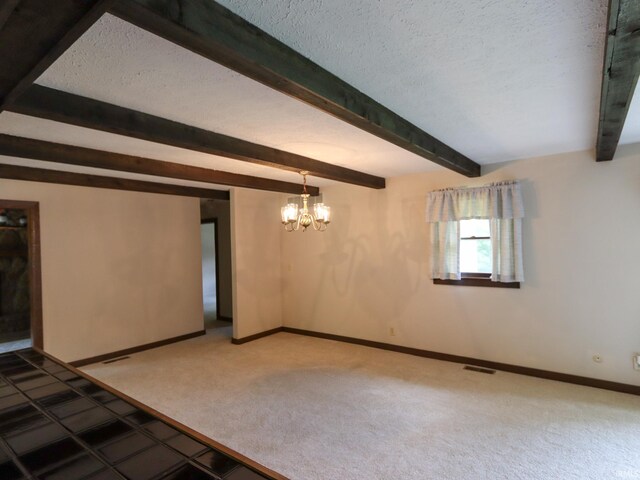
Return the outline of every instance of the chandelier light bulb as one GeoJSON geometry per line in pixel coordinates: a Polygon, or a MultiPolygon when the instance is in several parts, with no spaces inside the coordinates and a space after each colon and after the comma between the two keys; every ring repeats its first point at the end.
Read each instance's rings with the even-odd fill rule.
{"type": "Polygon", "coordinates": [[[282,223],[286,225],[287,224],[293,223],[297,220],[298,216],[298,205],[290,203],[281,208],[281,215],[282,223]]]}

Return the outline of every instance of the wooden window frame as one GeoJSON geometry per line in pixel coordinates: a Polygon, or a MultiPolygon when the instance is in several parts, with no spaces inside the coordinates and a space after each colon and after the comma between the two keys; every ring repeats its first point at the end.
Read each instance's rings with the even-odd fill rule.
{"type": "Polygon", "coordinates": [[[433,279],[433,283],[437,285],[450,285],[465,286],[486,287],[520,289],[520,282],[498,282],[490,280],[491,274],[485,273],[478,273],[462,272],[460,280],[437,279],[433,279]]]}

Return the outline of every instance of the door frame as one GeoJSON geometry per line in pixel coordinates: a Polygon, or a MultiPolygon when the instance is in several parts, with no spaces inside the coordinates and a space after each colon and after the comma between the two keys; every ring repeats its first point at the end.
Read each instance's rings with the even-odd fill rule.
{"type": "Polygon", "coordinates": [[[0,209],[18,209],[25,210],[27,214],[28,246],[28,259],[30,302],[30,322],[31,338],[33,346],[43,350],[43,318],[42,295],[40,227],[39,202],[31,201],[21,201],[0,199],[0,209]]]}
{"type": "Polygon", "coordinates": [[[215,266],[216,293],[216,318],[220,320],[219,310],[220,312],[220,302],[219,261],[218,234],[218,218],[206,218],[201,220],[201,225],[214,223],[214,244],[215,266]]]}

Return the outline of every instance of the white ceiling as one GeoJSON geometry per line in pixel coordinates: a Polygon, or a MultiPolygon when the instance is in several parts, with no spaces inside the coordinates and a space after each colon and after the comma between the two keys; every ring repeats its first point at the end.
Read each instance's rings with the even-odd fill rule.
{"type": "Polygon", "coordinates": [[[480,163],[488,163],[555,153],[594,148],[596,135],[608,0],[382,0],[291,0],[287,1],[217,0],[222,4],[446,143],[480,163]]]}
{"type": "MultiPolygon", "coordinates": [[[[514,2],[495,0],[353,0],[346,2],[339,0],[218,0],[218,1],[441,140],[481,164],[593,148],[596,134],[607,0],[525,0],[514,2]]],[[[79,94],[373,174],[388,177],[442,168],[338,120],[107,14],[37,80],[39,84],[79,94]]],[[[293,173],[4,112],[0,116],[0,132],[296,182],[300,177],[293,173]]],[[[310,183],[323,186],[334,182],[314,178],[310,183]]]]}

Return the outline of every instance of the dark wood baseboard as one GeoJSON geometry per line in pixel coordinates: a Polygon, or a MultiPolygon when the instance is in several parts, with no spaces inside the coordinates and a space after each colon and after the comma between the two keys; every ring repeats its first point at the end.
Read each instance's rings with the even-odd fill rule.
{"type": "Polygon", "coordinates": [[[69,362],[70,365],[74,367],[80,367],[95,363],[101,362],[122,356],[137,353],[142,351],[159,347],[185,340],[206,334],[206,330],[200,330],[195,332],[190,333],[170,338],[142,345],[104,354],[96,356],[69,362]]]}
{"type": "Polygon", "coordinates": [[[284,327],[278,327],[273,329],[262,332],[245,337],[238,339],[232,337],[232,343],[238,345],[253,341],[279,332],[284,331],[284,327]]]}
{"type": "Polygon", "coordinates": [[[312,331],[288,327],[282,327],[280,331],[302,335],[338,341],[413,355],[433,359],[477,366],[502,371],[551,380],[603,389],[636,395],[640,395],[640,386],[620,383],[604,380],[520,366],[437,352],[367,340],[312,331]]]}
{"type": "Polygon", "coordinates": [[[220,316],[219,314],[216,319],[222,321],[231,322],[233,321],[232,317],[220,316]]]}

